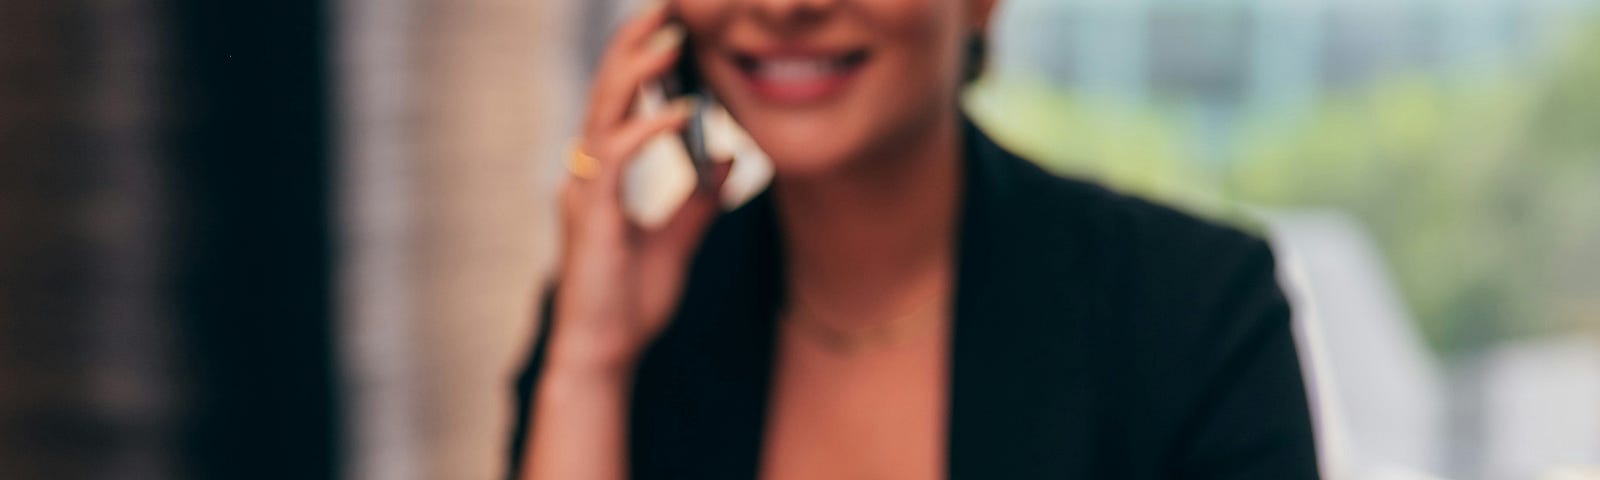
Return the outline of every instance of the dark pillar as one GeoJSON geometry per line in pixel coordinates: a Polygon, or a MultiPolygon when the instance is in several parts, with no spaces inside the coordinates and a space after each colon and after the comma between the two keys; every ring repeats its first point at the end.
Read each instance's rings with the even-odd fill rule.
{"type": "Polygon", "coordinates": [[[331,327],[330,124],[327,12],[325,1],[301,0],[254,2],[208,0],[179,0],[176,30],[180,47],[179,83],[185,115],[178,138],[179,208],[183,221],[179,294],[197,392],[191,412],[190,453],[197,476],[204,478],[314,479],[335,477],[338,470],[338,422],[331,327]]]}

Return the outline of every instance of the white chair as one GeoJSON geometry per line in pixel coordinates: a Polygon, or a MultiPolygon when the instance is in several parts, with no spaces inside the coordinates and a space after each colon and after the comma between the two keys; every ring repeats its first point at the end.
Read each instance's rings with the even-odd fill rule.
{"type": "Polygon", "coordinates": [[[1294,329],[1316,424],[1318,446],[1325,478],[1402,479],[1434,478],[1445,470],[1444,423],[1447,405],[1440,368],[1421,338],[1389,278],[1377,249],[1354,220],[1341,213],[1323,210],[1259,211],[1266,221],[1278,260],[1280,280],[1295,310],[1294,329]]]}

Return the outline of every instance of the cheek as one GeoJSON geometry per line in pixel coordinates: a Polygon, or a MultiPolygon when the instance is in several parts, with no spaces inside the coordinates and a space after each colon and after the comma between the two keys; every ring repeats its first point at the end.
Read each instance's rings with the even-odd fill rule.
{"type": "Polygon", "coordinates": [[[959,85],[959,74],[963,59],[966,38],[969,34],[963,26],[965,0],[857,0],[864,12],[871,17],[881,35],[885,50],[893,56],[897,64],[894,69],[905,85],[927,85],[917,94],[953,94],[955,86],[959,85]]]}
{"type": "Polygon", "coordinates": [[[903,115],[925,115],[928,109],[943,108],[952,103],[959,90],[961,66],[964,62],[964,47],[968,33],[962,27],[961,0],[880,0],[860,3],[882,4],[874,17],[880,29],[885,65],[880,72],[885,78],[876,82],[881,99],[894,101],[903,115]]]}

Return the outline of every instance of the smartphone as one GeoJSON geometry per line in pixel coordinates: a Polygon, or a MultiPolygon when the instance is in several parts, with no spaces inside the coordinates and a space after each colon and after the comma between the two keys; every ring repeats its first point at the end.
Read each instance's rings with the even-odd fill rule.
{"type": "Polygon", "coordinates": [[[747,201],[764,189],[771,177],[771,163],[747,133],[717,99],[695,61],[692,42],[686,39],[676,63],[668,73],[641,86],[633,110],[647,116],[658,112],[675,98],[690,97],[692,111],[684,129],[674,134],[664,134],[647,144],[625,174],[623,194],[624,208],[633,221],[647,227],[660,226],[694,190],[713,187],[713,173],[718,162],[732,162],[727,179],[718,192],[725,208],[732,208],[747,201]]]}
{"type": "Polygon", "coordinates": [[[707,142],[709,115],[716,107],[715,98],[705,85],[695,60],[693,45],[686,38],[682,45],[682,50],[675,65],[660,81],[660,90],[668,101],[681,97],[691,98],[693,103],[691,115],[683,130],[679,134],[686,154],[696,170],[698,181],[702,187],[709,186],[713,160],[707,142]]]}

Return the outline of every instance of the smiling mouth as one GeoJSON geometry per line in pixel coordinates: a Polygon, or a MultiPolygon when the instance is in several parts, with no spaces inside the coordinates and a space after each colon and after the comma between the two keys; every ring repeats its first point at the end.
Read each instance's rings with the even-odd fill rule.
{"type": "Polygon", "coordinates": [[[787,104],[799,104],[812,103],[823,100],[844,89],[855,73],[865,65],[870,56],[865,48],[834,55],[767,55],[733,54],[733,62],[756,93],[767,100],[787,104]]]}

